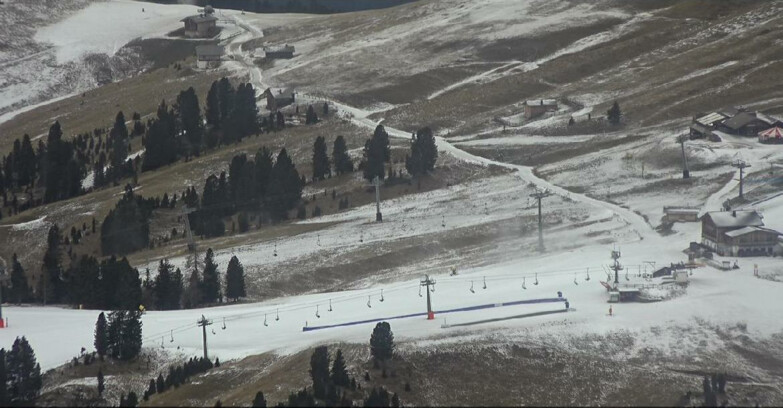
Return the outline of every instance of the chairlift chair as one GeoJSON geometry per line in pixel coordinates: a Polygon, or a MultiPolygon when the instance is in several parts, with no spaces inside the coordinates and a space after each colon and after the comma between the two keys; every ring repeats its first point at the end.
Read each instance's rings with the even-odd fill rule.
{"type": "Polygon", "coordinates": [[[174,342],[173,335],[173,331],[172,329],[170,333],[171,339],[170,337],[170,342],[174,342]]]}
{"type": "Polygon", "coordinates": [[[223,321],[222,330],[225,330],[226,329],[225,318],[224,316],[223,321]]]}
{"type": "Polygon", "coordinates": [[[373,307],[371,305],[371,295],[368,295],[367,307],[369,308],[373,307]]]}
{"type": "Polygon", "coordinates": [[[421,287],[423,286],[419,285],[419,287],[418,296],[421,297],[423,296],[421,292],[421,287]]]}
{"type": "Polygon", "coordinates": [[[575,272],[574,277],[574,284],[578,286],[577,276],[575,275],[577,275],[575,272]]]}
{"type": "Polygon", "coordinates": [[[381,291],[381,292],[379,301],[382,302],[384,301],[383,290],[382,288],[381,291]]]}
{"type": "Polygon", "coordinates": [[[486,278],[485,276],[483,279],[483,289],[487,290],[485,289],[487,289],[486,278]]]}
{"type": "Polygon", "coordinates": [[[275,242],[274,247],[273,256],[276,257],[278,256],[277,251],[277,245],[275,242]]]}
{"type": "Polygon", "coordinates": [[[328,311],[330,312],[334,310],[332,308],[332,303],[330,298],[329,300],[329,307],[328,311]]]}
{"type": "Polygon", "coordinates": [[[522,286],[523,290],[526,290],[525,277],[523,277],[523,281],[522,286]]]}
{"type": "Polygon", "coordinates": [[[276,309],[276,317],[275,321],[279,321],[280,320],[279,315],[279,309],[276,309]]]}
{"type": "Polygon", "coordinates": [[[539,283],[538,279],[537,278],[537,272],[535,275],[535,280],[534,285],[538,285],[539,283]]]}
{"type": "Polygon", "coordinates": [[[589,269],[588,267],[586,272],[586,276],[585,280],[587,281],[590,281],[589,269]]]}
{"type": "Polygon", "coordinates": [[[319,307],[319,305],[317,305],[316,308],[316,317],[319,318],[320,318],[319,307]]]}
{"type": "Polygon", "coordinates": [[[442,227],[446,228],[445,227],[445,216],[442,216],[442,227]]]}
{"type": "Polygon", "coordinates": [[[475,293],[473,286],[473,281],[471,281],[471,285],[469,290],[471,293],[475,293]]]}

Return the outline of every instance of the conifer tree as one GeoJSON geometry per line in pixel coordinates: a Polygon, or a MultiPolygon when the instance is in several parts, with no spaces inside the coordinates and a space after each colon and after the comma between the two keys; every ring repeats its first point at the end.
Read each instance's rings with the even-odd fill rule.
{"type": "Polygon", "coordinates": [[[257,197],[263,200],[266,195],[269,183],[270,174],[271,174],[273,166],[273,159],[270,151],[264,146],[258,150],[254,158],[255,171],[254,178],[255,185],[254,190],[257,197]]]}
{"type": "Polygon", "coordinates": [[[345,387],[350,387],[350,379],[347,372],[344,358],[341,349],[338,349],[335,359],[332,366],[331,375],[331,379],[334,385],[345,387]]]}
{"type": "Polygon", "coordinates": [[[339,175],[347,173],[353,172],[354,168],[353,163],[347,152],[347,146],[344,137],[340,135],[335,140],[333,147],[332,158],[334,165],[335,172],[339,175]]]}
{"type": "Polygon", "coordinates": [[[112,139],[112,146],[111,163],[115,180],[122,175],[121,170],[128,156],[128,140],[129,136],[123,113],[120,110],[115,117],[115,122],[109,134],[112,139]]]}
{"type": "Polygon", "coordinates": [[[10,294],[13,301],[18,304],[28,300],[30,295],[27,280],[24,269],[18,260],[16,252],[12,257],[12,266],[10,279],[11,287],[10,294]]]}
{"type": "Polygon", "coordinates": [[[325,140],[323,136],[318,136],[314,142],[312,162],[313,172],[313,180],[324,180],[329,173],[330,175],[330,168],[329,159],[327,155],[327,148],[325,140]]]}
{"type": "Polygon", "coordinates": [[[218,82],[214,80],[208,92],[206,100],[206,108],[205,115],[207,124],[214,127],[220,127],[221,112],[220,110],[218,82]]]}
{"type": "Polygon", "coordinates": [[[105,389],[104,376],[101,369],[99,369],[97,376],[97,384],[98,394],[101,395],[105,389]]]}
{"type": "Polygon", "coordinates": [[[35,353],[24,336],[20,338],[17,337],[11,349],[6,356],[6,368],[8,380],[8,398],[12,405],[20,405],[18,406],[30,405],[39,394],[42,384],[42,380],[40,370],[40,366],[36,360],[35,353]]]}
{"type": "Polygon", "coordinates": [[[59,227],[55,224],[50,227],[47,237],[47,249],[44,255],[42,270],[44,272],[40,282],[42,285],[45,278],[47,287],[41,289],[39,293],[43,293],[43,298],[50,302],[58,302],[62,293],[62,280],[60,279],[62,272],[60,248],[60,232],[59,227]]]}
{"type": "Polygon", "coordinates": [[[142,345],[142,331],[141,312],[137,310],[118,310],[110,313],[108,319],[108,337],[109,349],[113,358],[121,360],[130,360],[136,357],[140,353],[142,345]]]}
{"type": "Polygon", "coordinates": [[[614,125],[619,124],[622,116],[622,113],[619,105],[617,101],[615,101],[612,106],[607,112],[607,118],[610,123],[614,125]]]}
{"type": "Polygon", "coordinates": [[[411,153],[406,159],[406,169],[410,175],[417,178],[419,189],[420,187],[421,177],[433,171],[437,158],[437,149],[435,139],[430,128],[426,127],[417,132],[411,144],[411,153]]]}
{"type": "MultiPolygon", "coordinates": [[[[178,291],[177,284],[176,273],[172,271],[173,267],[166,258],[159,262],[158,274],[155,278],[154,285],[155,301],[155,305],[158,310],[169,310],[178,309],[180,298],[176,295],[181,292],[181,286],[178,291]]],[[[181,279],[179,283],[181,285],[181,279]]]]}
{"type": "Polygon", "coordinates": [[[187,287],[185,291],[184,302],[185,308],[192,308],[198,306],[200,303],[201,305],[202,297],[201,291],[203,287],[203,284],[198,273],[198,269],[193,269],[189,278],[187,287]]]}
{"type": "Polygon", "coordinates": [[[133,408],[138,406],[138,398],[135,392],[131,390],[125,400],[126,405],[126,407],[133,408]]]}
{"type": "Polygon", "coordinates": [[[213,250],[209,248],[206,253],[204,270],[203,275],[203,287],[202,294],[204,303],[213,303],[218,300],[220,291],[220,283],[218,273],[218,265],[215,263],[213,250]]]}
{"type": "Polygon", "coordinates": [[[185,138],[183,141],[186,145],[185,151],[183,152],[186,157],[195,156],[199,156],[201,151],[203,132],[203,121],[199,105],[198,98],[193,87],[189,87],[187,90],[180,92],[177,98],[177,103],[179,111],[179,118],[185,138]]]}
{"type": "Polygon", "coordinates": [[[6,367],[6,352],[3,347],[0,351],[0,406],[9,406],[10,404],[8,389],[7,385],[8,383],[8,375],[6,367]]]}
{"type": "Polygon", "coordinates": [[[97,353],[102,360],[108,351],[109,344],[107,323],[106,318],[104,312],[101,312],[98,317],[95,327],[94,338],[94,343],[95,349],[97,353]]]}
{"type": "Polygon", "coordinates": [[[401,403],[399,397],[397,393],[394,393],[391,400],[391,406],[394,408],[399,408],[401,407],[401,403]]]}
{"type": "Polygon", "coordinates": [[[312,105],[309,105],[307,110],[306,113],[306,117],[305,124],[310,125],[310,124],[314,124],[318,122],[318,118],[312,105]]]}
{"type": "Polygon", "coordinates": [[[390,149],[389,136],[382,125],[378,125],[375,130],[372,137],[366,141],[364,149],[363,170],[364,179],[372,181],[376,176],[383,180],[385,175],[384,163],[390,162],[390,149]]]}
{"type": "Polygon", "coordinates": [[[376,360],[385,361],[391,359],[394,351],[394,338],[389,323],[384,321],[376,324],[370,339],[371,354],[376,360]]]}
{"type": "Polygon", "coordinates": [[[226,297],[236,301],[241,297],[246,297],[244,277],[244,268],[237,257],[233,256],[229,262],[226,274],[226,297]]]}
{"type": "Polygon", "coordinates": [[[288,210],[294,208],[301,198],[302,190],[302,184],[298,173],[285,148],[283,148],[278,155],[270,175],[270,180],[267,195],[267,201],[272,214],[277,220],[286,219],[288,210]]]}
{"type": "Polygon", "coordinates": [[[166,389],[165,381],[163,377],[162,373],[160,373],[156,380],[156,389],[158,393],[163,393],[166,389]]]}
{"type": "Polygon", "coordinates": [[[320,346],[316,347],[311,357],[310,366],[311,366],[310,373],[313,384],[313,394],[316,399],[325,399],[329,385],[329,361],[328,350],[326,346],[320,346]]]}
{"type": "Polygon", "coordinates": [[[220,112],[220,119],[221,123],[227,119],[229,115],[233,110],[234,107],[235,91],[229,80],[225,77],[220,79],[218,86],[218,96],[220,112]]]}
{"type": "Polygon", "coordinates": [[[147,391],[147,394],[151,396],[157,393],[157,384],[155,379],[150,379],[149,384],[147,391]]]}
{"type": "Polygon", "coordinates": [[[252,403],[252,407],[255,408],[266,408],[267,406],[267,402],[262,391],[258,391],[255,396],[252,403]]]}
{"type": "Polygon", "coordinates": [[[16,161],[18,165],[17,171],[18,175],[18,183],[20,187],[30,185],[35,182],[36,174],[36,159],[29,134],[24,134],[18,157],[16,161]]]}

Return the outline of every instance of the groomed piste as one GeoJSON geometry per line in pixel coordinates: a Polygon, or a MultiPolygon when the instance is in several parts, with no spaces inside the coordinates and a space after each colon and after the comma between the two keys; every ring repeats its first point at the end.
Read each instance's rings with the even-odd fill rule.
{"type": "MultiPolygon", "coordinates": [[[[561,302],[565,303],[569,299],[562,297],[556,297],[554,298],[548,298],[532,299],[500,303],[485,304],[481,305],[450,309],[439,311],[434,311],[435,315],[452,313],[473,311],[485,309],[531,304],[537,304],[561,302]]],[[[415,317],[422,317],[427,316],[428,312],[417,313],[381,318],[377,318],[329,325],[315,326],[306,326],[302,328],[303,332],[342,327],[399,319],[403,319],[415,317]]],[[[547,311],[514,316],[509,318],[530,317],[561,312],[559,311],[547,311]]],[[[496,319],[491,319],[449,326],[450,327],[503,320],[508,318],[500,318],[496,319]]],[[[562,309],[563,313],[568,309],[562,309]]]]}

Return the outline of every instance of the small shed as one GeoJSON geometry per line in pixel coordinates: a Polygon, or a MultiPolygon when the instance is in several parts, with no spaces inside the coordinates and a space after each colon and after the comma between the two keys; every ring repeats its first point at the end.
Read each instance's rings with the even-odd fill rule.
{"type": "Polygon", "coordinates": [[[277,48],[269,48],[265,49],[265,57],[268,59],[289,59],[294,57],[295,47],[287,44],[285,46],[277,48]]]}
{"type": "Polygon", "coordinates": [[[525,119],[531,119],[542,115],[548,112],[553,112],[557,111],[558,107],[557,101],[553,99],[541,99],[537,100],[529,100],[525,102],[524,107],[524,115],[525,119]]]}
{"type": "Polygon", "coordinates": [[[216,45],[200,45],[195,47],[197,58],[197,67],[201,69],[213,68],[219,66],[222,57],[224,52],[224,47],[216,45]]]}
{"type": "Polygon", "coordinates": [[[699,208],[694,207],[672,206],[664,206],[664,216],[666,221],[673,222],[697,222],[699,219],[699,208]]]}
{"type": "Polygon", "coordinates": [[[217,17],[216,17],[210,13],[201,14],[187,17],[181,20],[184,24],[184,33],[187,38],[208,38],[214,36],[217,32],[217,17]]]}
{"type": "Polygon", "coordinates": [[[262,95],[267,99],[267,109],[270,111],[275,111],[289,105],[293,104],[295,101],[295,92],[292,88],[278,89],[274,90],[271,88],[267,88],[262,95]]]}

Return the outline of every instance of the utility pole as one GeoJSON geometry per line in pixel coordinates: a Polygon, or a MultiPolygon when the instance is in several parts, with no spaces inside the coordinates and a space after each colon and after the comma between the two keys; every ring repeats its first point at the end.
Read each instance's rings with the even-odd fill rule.
{"type": "Polygon", "coordinates": [[[739,182],[740,180],[739,189],[739,198],[742,199],[743,197],[744,170],[745,168],[750,167],[752,166],[748,164],[743,160],[739,159],[734,163],[732,163],[732,166],[738,168],[739,170],[740,177],[739,182]]]}
{"type": "Polygon", "coordinates": [[[208,359],[207,342],[207,335],[206,328],[207,326],[212,324],[212,321],[208,320],[202,315],[201,319],[197,321],[198,326],[202,327],[203,331],[203,345],[204,359],[208,359]]]}
{"type": "Polygon", "coordinates": [[[684,135],[680,135],[677,139],[678,143],[682,144],[681,145],[682,156],[683,164],[683,179],[687,179],[691,176],[689,176],[689,172],[687,160],[687,157],[685,153],[684,146],[685,141],[688,140],[688,136],[684,135]]]}
{"type": "Polygon", "coordinates": [[[619,271],[623,269],[619,262],[619,258],[622,256],[619,250],[612,250],[611,255],[614,262],[610,268],[615,272],[614,279],[614,288],[617,289],[619,285],[619,271]]]}
{"type": "Polygon", "coordinates": [[[434,320],[434,313],[431,306],[431,295],[430,286],[434,286],[436,282],[427,275],[425,273],[425,277],[420,281],[420,286],[426,287],[427,297],[427,320],[434,320]]]}
{"type": "Polygon", "coordinates": [[[553,194],[547,190],[540,190],[534,193],[529,196],[538,200],[538,252],[544,252],[545,250],[543,238],[542,213],[542,199],[548,197],[553,194]]]}
{"type": "Polygon", "coordinates": [[[373,183],[371,183],[375,186],[376,198],[376,222],[382,222],[382,215],[380,209],[380,186],[381,182],[379,177],[377,176],[373,179],[373,183]]]}

